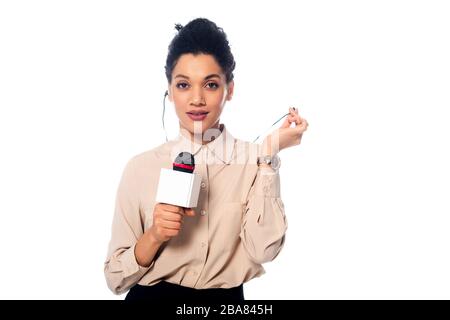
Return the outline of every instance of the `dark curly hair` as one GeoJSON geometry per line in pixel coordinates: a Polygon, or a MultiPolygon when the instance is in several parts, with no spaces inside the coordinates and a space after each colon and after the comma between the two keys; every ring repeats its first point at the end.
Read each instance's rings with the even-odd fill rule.
{"type": "Polygon", "coordinates": [[[191,53],[195,55],[203,53],[212,55],[220,66],[226,77],[226,82],[228,83],[233,80],[233,72],[236,63],[230,49],[229,43],[226,35],[222,28],[218,27],[215,23],[205,18],[196,18],[183,27],[181,24],[175,24],[175,28],[178,32],[171,42],[168,48],[169,50],[166,61],[165,72],[168,82],[171,83],[172,79],[172,72],[179,58],[182,54],[191,53]]]}

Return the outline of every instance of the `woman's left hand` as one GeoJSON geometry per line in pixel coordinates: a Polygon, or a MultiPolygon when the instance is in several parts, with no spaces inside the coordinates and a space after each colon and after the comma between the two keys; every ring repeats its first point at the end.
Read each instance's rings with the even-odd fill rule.
{"type": "Polygon", "coordinates": [[[280,128],[276,130],[266,137],[263,143],[263,148],[265,149],[265,153],[275,154],[283,149],[300,144],[302,137],[303,133],[307,130],[308,123],[305,119],[300,117],[298,113],[298,109],[289,108],[289,114],[284,121],[280,128]],[[290,127],[292,123],[296,123],[294,127],[290,127]],[[276,139],[278,139],[278,144],[276,143],[276,139]]]}

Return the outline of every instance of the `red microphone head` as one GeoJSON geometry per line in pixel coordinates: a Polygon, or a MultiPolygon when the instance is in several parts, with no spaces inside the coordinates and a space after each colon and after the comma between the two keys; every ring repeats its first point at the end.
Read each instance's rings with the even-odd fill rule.
{"type": "Polygon", "coordinates": [[[193,173],[193,172],[195,168],[195,162],[194,157],[191,153],[187,152],[181,152],[176,158],[174,162],[173,163],[173,170],[178,171],[186,172],[189,173],[193,173]]]}

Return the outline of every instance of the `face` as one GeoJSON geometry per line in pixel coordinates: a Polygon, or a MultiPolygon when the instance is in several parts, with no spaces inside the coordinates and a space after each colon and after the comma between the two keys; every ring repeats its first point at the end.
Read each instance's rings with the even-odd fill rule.
{"type": "Polygon", "coordinates": [[[227,84],[225,75],[220,66],[212,55],[204,54],[192,55],[194,54],[184,54],[181,55],[172,72],[172,80],[169,86],[169,100],[174,103],[180,126],[180,130],[187,132],[192,136],[201,134],[203,136],[202,143],[208,142],[207,135],[207,129],[219,129],[219,119],[226,102],[232,98],[234,85],[233,81],[227,84]]]}

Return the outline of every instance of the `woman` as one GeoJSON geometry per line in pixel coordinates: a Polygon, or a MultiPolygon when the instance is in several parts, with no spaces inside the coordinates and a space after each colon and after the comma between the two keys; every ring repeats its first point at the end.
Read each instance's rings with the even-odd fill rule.
{"type": "Polygon", "coordinates": [[[168,98],[174,104],[179,121],[180,133],[177,139],[169,141],[155,148],[132,157],[126,165],[118,188],[110,242],[104,270],[108,286],[116,295],[129,291],[125,300],[142,299],[177,299],[201,301],[244,301],[243,283],[266,273],[261,264],[273,260],[283,247],[287,225],[280,193],[278,168],[279,164],[278,151],[299,144],[303,133],[307,127],[307,122],[298,115],[298,111],[290,108],[288,116],[280,127],[267,137],[261,145],[250,143],[233,137],[219,119],[227,100],[231,100],[234,88],[233,73],[235,63],[225,32],[208,19],[198,18],[184,26],[176,25],[178,32],[170,44],[165,68],[168,82],[168,98]],[[193,154],[195,159],[195,173],[201,175],[202,181],[197,207],[189,209],[162,203],[156,203],[155,198],[161,168],[171,168],[174,159],[180,151],[187,151],[193,154]]]}

